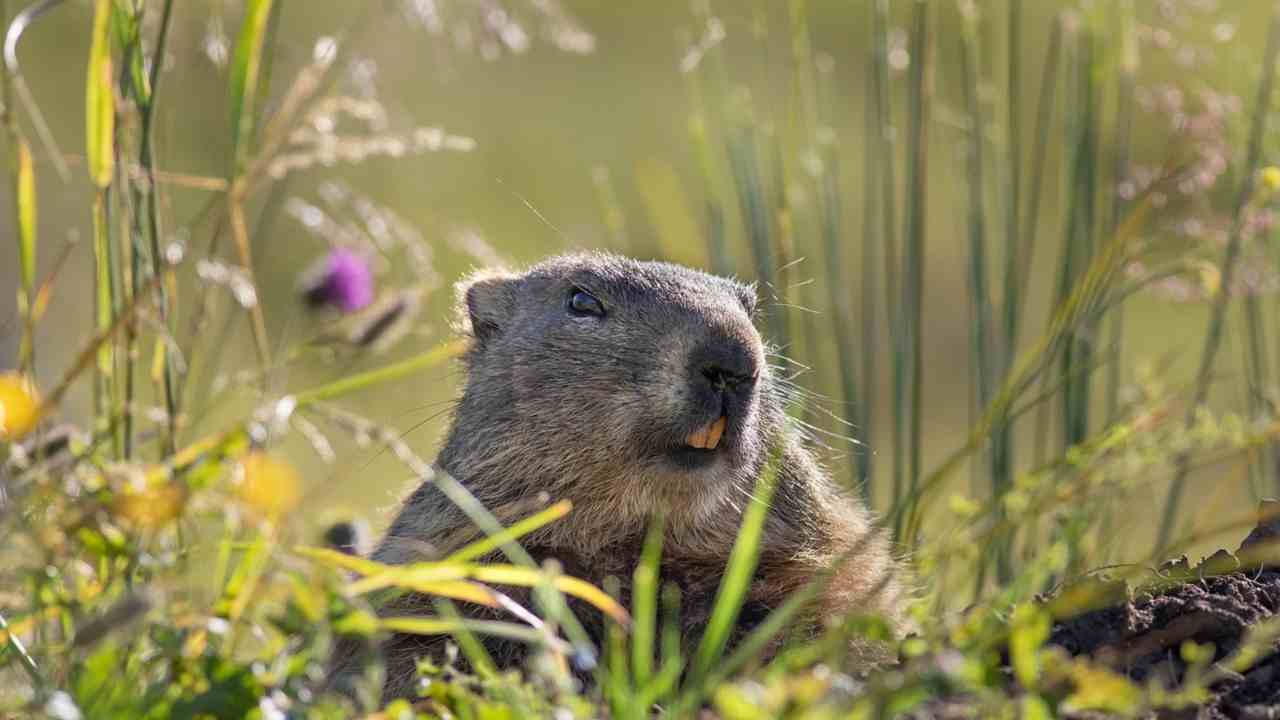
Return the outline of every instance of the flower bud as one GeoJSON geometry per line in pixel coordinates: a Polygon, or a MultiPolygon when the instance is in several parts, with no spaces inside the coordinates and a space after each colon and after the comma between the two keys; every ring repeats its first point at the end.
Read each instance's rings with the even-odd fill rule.
{"type": "Polygon", "coordinates": [[[372,272],[366,259],[356,252],[345,248],[337,248],[331,251],[304,275],[301,289],[306,302],[313,307],[332,306],[345,313],[356,312],[368,306],[374,298],[374,282],[372,272]]]}

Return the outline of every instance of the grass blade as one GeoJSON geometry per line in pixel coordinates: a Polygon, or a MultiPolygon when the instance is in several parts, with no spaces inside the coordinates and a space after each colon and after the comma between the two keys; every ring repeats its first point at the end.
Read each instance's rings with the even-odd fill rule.
{"type": "Polygon", "coordinates": [[[791,594],[743,639],[724,660],[720,662],[708,678],[708,685],[714,687],[723,682],[760,655],[774,638],[782,634],[797,617],[801,616],[826,589],[845,565],[865,550],[866,544],[875,537],[873,533],[867,533],[820,572],[813,579],[791,594]]]}
{"type": "MultiPolygon", "coordinates": [[[[433,582],[417,582],[410,579],[400,579],[393,583],[395,588],[402,590],[409,590],[438,598],[463,601],[486,607],[495,608],[499,606],[495,593],[483,585],[463,580],[445,580],[433,582]]],[[[367,591],[364,586],[353,583],[349,590],[354,594],[363,594],[367,591]]]]}
{"type": "Polygon", "coordinates": [[[515,541],[523,536],[562,518],[570,512],[572,505],[571,501],[566,500],[555,503],[548,508],[515,523],[498,534],[492,535],[463,547],[446,558],[447,562],[467,562],[482,557],[499,548],[504,544],[515,541]]]}
{"type": "MultiPolygon", "coordinates": [[[[105,340],[97,346],[97,360],[95,366],[95,384],[94,407],[98,429],[106,429],[110,413],[109,405],[113,392],[113,378],[115,358],[114,347],[108,336],[114,314],[113,304],[114,288],[113,253],[111,249],[109,225],[109,204],[107,192],[103,189],[98,189],[93,208],[94,257],[95,275],[95,300],[96,332],[105,340]]],[[[116,450],[123,450],[118,441],[116,450]]]]}
{"type": "Polygon", "coordinates": [[[967,149],[967,162],[969,194],[968,227],[970,264],[969,285],[974,322],[971,340],[975,359],[976,385],[980,406],[985,406],[990,398],[990,384],[993,376],[991,338],[991,303],[987,278],[986,217],[984,198],[984,136],[985,128],[979,96],[978,18],[976,6],[967,6],[962,17],[962,48],[960,65],[969,125],[967,149]]]}
{"type": "Polygon", "coordinates": [[[645,539],[640,562],[633,572],[632,607],[633,628],[632,633],[632,667],[635,687],[644,687],[651,679],[656,647],[656,638],[658,583],[665,527],[663,519],[661,515],[654,517],[645,539]]]}
{"type": "Polygon", "coordinates": [[[699,701],[709,689],[705,682],[715,663],[721,658],[746,597],[757,566],[765,521],[776,484],[779,458],[774,457],[759,476],[752,497],[743,515],[743,520],[728,561],[707,626],[695,654],[689,682],[682,705],[690,705],[699,701]]]}
{"type": "MultiPolygon", "coordinates": [[[[1116,91],[1116,118],[1112,173],[1112,187],[1118,188],[1129,172],[1136,80],[1139,58],[1132,2],[1122,2],[1116,11],[1120,14],[1121,56],[1116,91]]],[[[1124,306],[1120,304],[1113,309],[1110,327],[1111,358],[1109,362],[1106,397],[1107,401],[1106,422],[1111,423],[1118,419],[1121,376],[1121,355],[1124,332],[1124,306]]],[[[1118,226],[1126,204],[1117,192],[1111,192],[1111,212],[1107,230],[1112,233],[1118,226]]]]}
{"type": "Polygon", "coordinates": [[[386,571],[391,566],[344,552],[324,547],[297,546],[292,549],[295,554],[333,567],[357,573],[361,575],[373,575],[386,571]]]}
{"type": "MultiPolygon", "coordinates": [[[[623,628],[613,622],[608,622],[605,629],[605,650],[607,677],[604,692],[614,717],[626,717],[634,715],[637,708],[632,692],[635,685],[630,682],[630,673],[626,649],[626,639],[623,628]]],[[[620,597],[620,583],[617,577],[611,576],[605,579],[604,591],[611,597],[620,597]]]]}
{"type": "MultiPolygon", "coordinates": [[[[877,395],[879,318],[877,300],[880,289],[878,278],[882,260],[879,256],[880,202],[880,165],[889,166],[888,159],[881,156],[879,117],[873,97],[865,103],[865,133],[863,147],[863,204],[861,289],[858,319],[861,326],[861,408],[854,411],[855,422],[865,444],[870,447],[875,441],[871,419],[875,410],[875,399],[877,395]]],[[[857,457],[858,474],[868,505],[874,507],[873,458],[869,452],[860,452],[857,457]]],[[[875,57],[868,66],[868,87],[873,89],[877,81],[875,57]]],[[[846,373],[846,382],[853,381],[852,372],[842,369],[851,362],[851,358],[841,362],[842,372],[846,373]]]]}
{"type": "Polygon", "coordinates": [[[912,58],[908,88],[907,198],[905,211],[902,298],[903,353],[905,362],[905,380],[904,408],[908,423],[907,440],[908,467],[907,478],[912,494],[918,490],[922,475],[924,354],[923,323],[924,272],[926,225],[928,205],[928,149],[932,99],[932,36],[930,27],[931,3],[926,0],[915,0],[910,45],[912,58]]]}
{"type": "MultiPolygon", "coordinates": [[[[871,15],[873,56],[868,106],[874,108],[874,138],[868,147],[875,146],[875,158],[879,168],[875,175],[879,192],[881,251],[883,265],[886,320],[892,354],[891,370],[892,414],[891,432],[892,462],[891,511],[897,511],[905,495],[906,477],[905,450],[906,422],[906,340],[899,274],[901,270],[896,232],[897,222],[894,138],[896,134],[893,124],[890,96],[889,0],[875,0],[871,15]]],[[[873,353],[874,343],[868,343],[863,353],[873,353]]],[[[865,367],[874,367],[874,360],[865,361],[865,367]]],[[[864,376],[864,382],[873,383],[873,379],[864,376]]],[[[863,398],[870,398],[869,387],[863,398]]]]}
{"type": "MultiPolygon", "coordinates": [[[[230,174],[234,179],[247,169],[254,136],[256,103],[263,60],[262,53],[272,11],[273,0],[248,0],[237,41],[230,77],[230,92],[233,166],[230,174]]],[[[228,196],[228,208],[231,231],[235,241],[241,267],[256,286],[248,226],[244,206],[246,186],[243,180],[233,183],[228,196]]],[[[270,349],[262,306],[256,302],[250,309],[253,335],[260,363],[264,367],[270,366],[270,349]]]]}
{"type": "Polygon", "coordinates": [[[104,189],[110,185],[114,169],[114,145],[115,117],[112,62],[110,53],[109,22],[112,9],[112,0],[96,0],[86,85],[86,158],[88,171],[92,181],[97,188],[104,189]]]}
{"type": "Polygon", "coordinates": [[[45,682],[42,674],[37,664],[24,645],[16,632],[11,632],[10,627],[3,614],[0,614],[0,635],[3,635],[4,645],[14,652],[23,668],[27,673],[37,688],[43,688],[45,682]]]}
{"type": "Polygon", "coordinates": [[[352,556],[340,557],[343,553],[323,548],[297,547],[293,552],[330,565],[359,573],[366,576],[348,585],[350,594],[361,595],[388,588],[400,588],[487,604],[492,597],[488,590],[467,581],[534,588],[546,582],[560,592],[588,602],[624,627],[631,624],[630,614],[614,600],[598,588],[580,579],[562,575],[551,576],[542,569],[499,564],[471,564],[447,560],[406,565],[390,565],[352,556]]]}
{"type": "MultiPolygon", "coordinates": [[[[1095,63],[1096,30],[1089,26],[1080,36],[1077,77],[1080,107],[1078,137],[1074,142],[1076,150],[1069,207],[1064,276],[1069,287],[1076,283],[1078,267],[1086,267],[1094,251],[1094,230],[1096,223],[1096,208],[1098,119],[1095,94],[1095,63]]],[[[1062,359],[1063,377],[1076,377],[1064,393],[1063,452],[1088,437],[1092,376],[1075,374],[1074,367],[1087,367],[1091,362],[1093,328],[1087,326],[1079,339],[1066,345],[1062,359]]]]}
{"type": "MultiPolygon", "coordinates": [[[[117,272],[110,237],[110,207],[108,191],[114,171],[115,108],[110,36],[110,19],[113,8],[112,0],[99,0],[95,3],[90,52],[86,77],[86,165],[92,182],[96,188],[93,217],[95,277],[96,330],[101,334],[111,327],[113,317],[117,314],[115,305],[117,272]]],[[[115,355],[112,343],[104,342],[98,349],[94,409],[99,428],[107,428],[111,401],[115,391],[114,374],[115,355]]],[[[122,429],[117,428],[113,433],[117,455],[123,454],[122,429]]]]}
{"type": "MultiPolygon", "coordinates": [[[[1020,265],[1019,254],[1021,241],[1020,226],[1022,167],[1022,109],[1021,105],[1022,19],[1022,0],[1009,0],[1007,18],[1007,83],[1005,103],[1006,109],[1006,136],[1008,164],[1006,179],[1007,194],[1006,219],[1005,284],[1006,312],[1015,296],[1018,279],[1016,272],[1020,265]]],[[[1012,334],[1006,326],[1006,338],[1012,334]]]]}
{"type": "MultiPolygon", "coordinates": [[[[970,339],[976,406],[982,408],[989,404],[996,371],[992,331],[992,305],[987,275],[986,228],[984,165],[985,125],[979,96],[980,74],[978,45],[979,23],[978,8],[974,5],[961,5],[961,27],[960,69],[968,119],[967,165],[969,196],[968,218],[970,307],[973,323],[970,339]]],[[[995,450],[1007,424],[993,435],[993,446],[989,452],[991,464],[991,497],[997,498],[1003,495],[1010,479],[1003,470],[1001,453],[995,450]]],[[[999,580],[1004,581],[1010,573],[1008,543],[999,543],[995,557],[999,580]]]]}
{"type": "Polygon", "coordinates": [[[35,291],[37,240],[37,201],[33,163],[29,145],[20,137],[16,137],[16,186],[15,201],[18,224],[18,249],[20,273],[20,286],[18,294],[18,309],[23,318],[24,326],[19,352],[19,366],[22,372],[29,376],[34,371],[35,291]]]}
{"type": "MultiPolygon", "coordinates": [[[[141,112],[139,163],[147,179],[144,193],[142,183],[135,183],[135,208],[144,213],[151,255],[151,272],[158,276],[165,272],[161,251],[158,200],[159,187],[156,181],[153,153],[153,124],[156,101],[172,18],[173,0],[164,0],[159,30],[145,89],[146,96],[140,104],[141,112]]],[[[166,432],[161,450],[164,455],[172,454],[177,445],[178,398],[176,368],[176,349],[162,338],[157,338],[157,355],[163,364],[159,373],[161,380],[166,413],[166,432]]],[[[160,319],[169,337],[176,337],[176,327],[167,285],[161,282],[157,288],[160,319]]],[[[142,219],[137,217],[134,222],[141,228],[142,219]]]]}
{"type": "Polygon", "coordinates": [[[381,618],[378,622],[378,627],[383,631],[420,635],[452,635],[464,630],[471,633],[519,641],[534,645],[541,644],[545,639],[543,635],[535,629],[507,622],[484,620],[473,620],[460,617],[451,619],[413,616],[381,618]]]}
{"type": "Polygon", "coordinates": [[[443,343],[432,349],[402,361],[343,378],[327,384],[297,393],[295,397],[299,407],[327,401],[350,393],[408,377],[441,363],[460,354],[465,348],[465,342],[460,340],[443,343]]]}
{"type": "MultiPolygon", "coordinates": [[[[629,626],[631,622],[629,613],[611,597],[600,589],[581,579],[563,575],[558,575],[551,578],[549,585],[561,593],[586,601],[609,616],[613,621],[623,626],[629,626]]],[[[470,567],[469,575],[479,581],[489,583],[533,587],[547,581],[547,574],[543,571],[529,568],[507,565],[478,565],[470,567]]]]}
{"type": "Polygon", "coordinates": [[[249,154],[254,130],[254,119],[259,77],[262,64],[262,49],[274,0],[247,0],[230,73],[230,96],[234,168],[233,173],[238,173],[244,166],[249,154]]]}
{"type": "Polygon", "coordinates": [[[660,642],[660,650],[662,658],[662,668],[654,682],[655,686],[675,668],[676,677],[669,686],[654,689],[654,702],[664,702],[675,689],[676,683],[687,664],[682,645],[680,612],[681,594],[677,585],[668,583],[663,586],[661,594],[662,610],[662,624],[660,642]]]}

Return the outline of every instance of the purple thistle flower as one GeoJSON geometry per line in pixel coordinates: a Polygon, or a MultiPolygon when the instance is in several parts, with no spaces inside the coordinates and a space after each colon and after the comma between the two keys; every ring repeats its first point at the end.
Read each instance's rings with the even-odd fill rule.
{"type": "Polygon", "coordinates": [[[302,290],[306,302],[313,307],[330,305],[346,313],[356,312],[368,306],[374,298],[374,279],[368,263],[361,255],[351,249],[335,248],[313,266],[303,277],[302,290]]]}

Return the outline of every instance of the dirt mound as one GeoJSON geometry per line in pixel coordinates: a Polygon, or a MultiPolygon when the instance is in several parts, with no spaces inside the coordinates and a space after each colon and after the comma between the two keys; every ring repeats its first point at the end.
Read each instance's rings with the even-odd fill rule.
{"type": "MultiPolygon", "coordinates": [[[[1193,580],[1156,595],[1144,594],[1121,605],[1091,612],[1056,625],[1050,641],[1075,655],[1086,654],[1140,682],[1155,678],[1171,686],[1182,680],[1186,665],[1179,650],[1185,641],[1214,644],[1217,659],[1225,658],[1236,650],[1249,627],[1280,612],[1280,569],[1267,568],[1193,580]]],[[[1214,684],[1215,697],[1210,704],[1187,717],[1243,719],[1280,718],[1280,654],[1271,654],[1243,675],[1236,675],[1214,684]]]]}
{"type": "MultiPolygon", "coordinates": [[[[1188,641],[1213,648],[1212,662],[1206,667],[1201,656],[1200,679],[1209,678],[1207,701],[1183,710],[1162,710],[1151,718],[1186,720],[1280,720],[1280,644],[1270,639],[1270,630],[1249,634],[1251,630],[1280,616],[1280,501],[1265,501],[1259,511],[1261,521],[1235,554],[1222,550],[1193,567],[1184,559],[1165,564],[1137,588],[1098,575],[1043,599],[1046,604],[1088,596],[1103,606],[1054,624],[1048,644],[1126,676],[1143,686],[1151,681],[1164,688],[1184,688],[1190,666],[1181,651],[1188,641]],[[1233,672],[1224,660],[1233,659],[1238,650],[1256,660],[1238,665],[1245,671],[1233,672]]],[[[971,696],[939,696],[909,716],[915,720],[943,720],[982,717],[971,696]]],[[[1107,716],[1089,712],[1078,717],[1093,719],[1107,716]]]]}
{"type": "MultiPolygon", "coordinates": [[[[1153,678],[1171,686],[1181,682],[1187,666],[1179,651],[1185,641],[1213,644],[1216,662],[1235,653],[1249,628],[1280,613],[1280,566],[1251,561],[1249,556],[1272,555],[1280,533],[1280,502],[1265,502],[1259,514],[1265,519],[1242,544],[1238,557],[1222,551],[1191,569],[1184,560],[1162,566],[1158,577],[1168,580],[1155,589],[1138,592],[1123,604],[1092,611],[1055,625],[1050,641],[1075,655],[1087,655],[1141,683],[1153,678]],[[1234,566],[1235,572],[1221,572],[1234,566]]],[[[1207,705],[1178,716],[1200,720],[1280,718],[1280,654],[1273,651],[1242,674],[1232,673],[1212,685],[1214,697],[1207,705]]]]}

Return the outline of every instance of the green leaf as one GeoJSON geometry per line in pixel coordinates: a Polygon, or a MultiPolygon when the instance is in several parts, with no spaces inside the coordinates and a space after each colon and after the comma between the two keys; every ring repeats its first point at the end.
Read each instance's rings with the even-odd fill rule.
{"type": "Polygon", "coordinates": [[[194,720],[198,718],[237,718],[250,717],[249,713],[258,708],[259,699],[264,692],[250,668],[224,658],[209,657],[204,660],[203,669],[204,676],[197,685],[203,692],[185,696],[174,705],[170,717],[194,720]]]}
{"type": "Polygon", "coordinates": [[[86,96],[86,147],[87,165],[91,179],[98,188],[106,188],[110,183],[113,171],[114,105],[112,60],[110,55],[109,22],[112,8],[111,0],[96,0],[91,46],[87,73],[86,96]]]}
{"type": "Polygon", "coordinates": [[[1051,618],[1048,612],[1040,605],[1028,603],[1017,607],[1013,613],[1009,647],[1011,659],[1015,673],[1020,683],[1026,688],[1035,688],[1040,674],[1039,651],[1051,633],[1051,618]]]}
{"type": "Polygon", "coordinates": [[[240,169],[247,154],[253,132],[253,120],[263,45],[273,0],[248,0],[245,4],[245,13],[237,43],[230,78],[230,87],[232,134],[236,171],[240,169]]]}
{"type": "Polygon", "coordinates": [[[90,713],[103,713],[105,709],[125,702],[123,687],[119,681],[126,661],[116,644],[111,641],[104,644],[84,661],[83,665],[75,675],[69,688],[72,698],[81,709],[90,713]]]}
{"type": "Polygon", "coordinates": [[[1053,720],[1053,713],[1047,702],[1040,695],[1030,694],[1023,697],[1020,706],[1020,712],[1019,717],[1023,720],[1053,720]]]}
{"type": "Polygon", "coordinates": [[[1092,711],[1128,717],[1135,716],[1143,707],[1143,694],[1141,689],[1125,677],[1103,667],[1084,661],[1075,661],[1070,672],[1076,688],[1064,701],[1061,708],[1064,713],[1074,714],[1092,711]]]}

